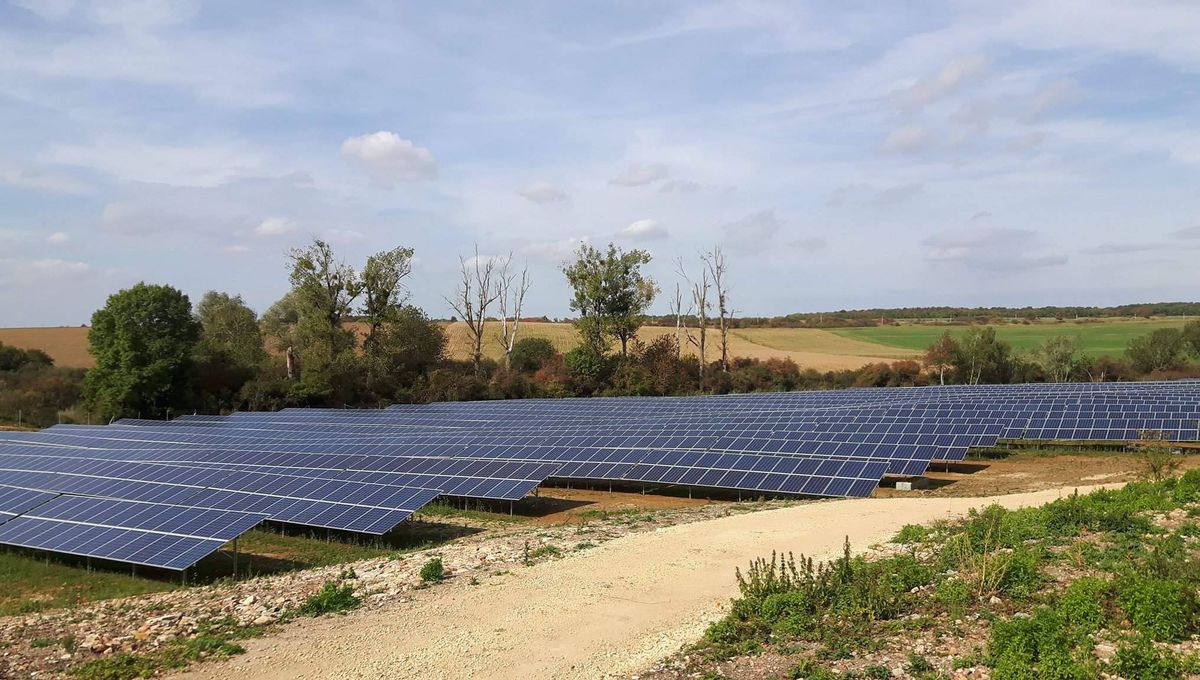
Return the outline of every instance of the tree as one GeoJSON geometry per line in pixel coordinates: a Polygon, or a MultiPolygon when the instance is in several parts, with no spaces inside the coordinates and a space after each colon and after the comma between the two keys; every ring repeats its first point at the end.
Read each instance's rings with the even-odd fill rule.
{"type": "Polygon", "coordinates": [[[1159,370],[1169,370],[1178,368],[1182,365],[1185,348],[1184,332],[1174,328],[1161,328],[1131,340],[1128,345],[1126,354],[1135,369],[1141,373],[1148,373],[1159,370]]]}
{"type": "Polygon", "coordinates": [[[1185,324],[1182,330],[1182,335],[1187,346],[1192,355],[1200,359],[1200,319],[1195,319],[1185,324]]]}
{"type": "Polygon", "coordinates": [[[732,314],[728,299],[727,268],[723,250],[718,246],[701,258],[712,279],[718,315],[718,323],[720,350],[720,362],[722,371],[727,373],[729,368],[728,345],[728,336],[730,321],[732,314]]]}
{"type": "Polygon", "coordinates": [[[251,367],[259,365],[266,357],[262,335],[255,312],[246,305],[240,295],[234,296],[214,291],[208,291],[197,306],[196,315],[201,327],[200,341],[197,350],[200,355],[223,355],[239,365],[251,367]]]}
{"type": "Polygon", "coordinates": [[[396,320],[400,310],[409,297],[402,283],[411,273],[412,260],[414,252],[412,248],[399,247],[369,256],[359,279],[363,300],[359,313],[367,327],[363,345],[366,352],[372,353],[378,341],[378,335],[385,324],[396,320]]]}
{"type": "Polygon", "coordinates": [[[945,331],[927,350],[924,357],[924,362],[928,367],[937,369],[939,377],[939,385],[945,385],[945,371],[954,365],[956,358],[960,355],[961,349],[958,343],[949,331],[945,331]]]}
{"type": "Polygon", "coordinates": [[[697,350],[699,362],[699,383],[702,390],[704,388],[707,363],[706,351],[707,347],[707,336],[708,314],[711,304],[709,300],[709,293],[711,286],[708,267],[701,268],[700,281],[692,281],[686,272],[682,259],[679,259],[677,271],[678,275],[686,281],[690,290],[692,307],[688,315],[695,314],[697,321],[697,328],[695,333],[685,325],[685,335],[689,343],[693,345],[697,350]]]}
{"type": "Polygon", "coordinates": [[[619,341],[623,358],[628,356],[628,343],[644,323],[645,314],[659,290],[653,279],[643,274],[641,268],[652,260],[648,252],[635,249],[625,252],[610,243],[606,252],[602,252],[588,244],[582,244],[576,252],[576,261],[563,267],[563,271],[573,291],[571,309],[579,314],[576,324],[584,343],[596,356],[603,356],[607,351],[609,337],[619,341]]]}
{"type": "Polygon", "coordinates": [[[84,384],[84,397],[90,408],[111,415],[157,415],[161,410],[184,405],[190,397],[194,350],[200,335],[200,325],[193,315],[189,298],[173,287],[140,283],[109,297],[104,307],[94,313],[88,337],[90,351],[97,365],[87,372],[84,384]]]}
{"type": "Polygon", "coordinates": [[[1079,361],[1080,345],[1078,338],[1064,335],[1057,335],[1046,338],[1039,347],[1037,353],[1037,359],[1049,380],[1056,383],[1069,382],[1073,371],[1077,366],[1079,361]]]}
{"type": "Polygon", "coordinates": [[[493,277],[495,273],[495,259],[488,257],[480,257],[477,243],[474,249],[474,256],[469,260],[460,256],[460,281],[453,298],[445,298],[447,302],[468,326],[472,345],[472,363],[476,373],[480,374],[482,358],[482,346],[488,310],[499,296],[499,286],[496,286],[493,277]]]}
{"type": "Polygon", "coordinates": [[[527,337],[516,341],[510,355],[510,368],[517,371],[530,373],[540,370],[549,359],[556,356],[557,352],[553,344],[548,338],[540,337],[527,337]]]}
{"type": "Polygon", "coordinates": [[[256,375],[267,357],[263,344],[263,339],[256,314],[239,297],[213,291],[208,291],[197,306],[196,315],[201,327],[200,339],[196,346],[197,388],[200,406],[212,410],[235,408],[241,388],[256,375]]]}
{"type": "Polygon", "coordinates": [[[512,357],[519,330],[524,299],[530,284],[527,264],[521,271],[519,277],[515,272],[509,273],[512,257],[511,252],[502,266],[497,279],[500,329],[499,339],[504,350],[506,368],[512,368],[512,357]],[[511,310],[512,315],[510,320],[509,314],[511,310]]]}
{"type": "Polygon", "coordinates": [[[296,322],[290,333],[291,339],[299,348],[296,352],[300,363],[299,380],[293,389],[297,401],[334,403],[334,391],[348,379],[347,364],[353,362],[355,341],[353,333],[344,324],[362,290],[361,282],[353,268],[337,260],[330,246],[318,238],[310,246],[290,251],[291,270],[289,278],[292,285],[290,304],[294,306],[296,322]]]}
{"type": "Polygon", "coordinates": [[[969,384],[1002,384],[1011,382],[1013,367],[1010,345],[996,339],[995,328],[987,327],[971,327],[964,333],[959,341],[959,352],[955,362],[955,368],[961,378],[969,384]]]}

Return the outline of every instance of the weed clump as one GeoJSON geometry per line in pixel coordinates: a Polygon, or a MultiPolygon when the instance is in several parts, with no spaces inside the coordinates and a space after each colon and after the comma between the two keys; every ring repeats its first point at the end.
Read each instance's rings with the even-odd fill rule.
{"type": "Polygon", "coordinates": [[[441,557],[434,557],[424,564],[419,572],[419,578],[426,583],[439,583],[445,580],[446,576],[446,571],[441,557]]]}
{"type": "Polygon", "coordinates": [[[334,613],[339,613],[355,609],[361,605],[361,599],[354,594],[354,587],[350,584],[345,584],[334,581],[327,581],[319,591],[305,600],[296,611],[299,615],[313,617],[334,613]]]}

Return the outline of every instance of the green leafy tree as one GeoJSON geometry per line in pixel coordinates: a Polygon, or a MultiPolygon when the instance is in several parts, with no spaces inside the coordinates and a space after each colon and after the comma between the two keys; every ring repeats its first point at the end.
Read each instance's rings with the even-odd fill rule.
{"type": "Polygon", "coordinates": [[[1195,319],[1185,324],[1182,330],[1183,337],[1188,349],[1192,355],[1200,358],[1200,319],[1195,319]]]}
{"type": "Polygon", "coordinates": [[[585,344],[594,355],[603,356],[607,351],[609,337],[620,342],[622,358],[628,355],[628,342],[643,324],[646,312],[659,290],[653,279],[643,274],[641,268],[652,260],[648,252],[635,249],[625,252],[610,243],[606,252],[602,252],[588,244],[582,244],[576,252],[576,261],[562,268],[573,291],[571,309],[579,314],[576,324],[585,344]]]}
{"type": "Polygon", "coordinates": [[[412,248],[397,247],[391,250],[378,253],[369,257],[362,271],[360,282],[363,299],[360,313],[366,326],[364,349],[369,353],[375,351],[381,331],[385,325],[398,319],[402,307],[409,297],[403,285],[404,280],[411,274],[412,259],[414,252],[412,248]]]}
{"type": "Polygon", "coordinates": [[[944,385],[946,370],[952,368],[961,350],[959,344],[954,338],[949,331],[945,331],[928,349],[924,356],[924,363],[929,367],[938,371],[939,384],[944,385]]]}
{"type": "Polygon", "coordinates": [[[1003,384],[1011,381],[1014,366],[1010,346],[996,338],[995,328],[989,327],[973,327],[964,332],[959,341],[959,351],[954,363],[955,370],[963,381],[969,384],[1003,384]]]}
{"type": "Polygon", "coordinates": [[[294,395],[301,401],[310,402],[335,399],[335,388],[349,378],[348,365],[353,362],[354,334],[343,325],[362,289],[360,279],[352,267],[337,260],[329,244],[317,238],[310,246],[290,251],[291,270],[290,275],[292,303],[295,307],[296,322],[291,331],[291,338],[299,346],[300,376],[294,395]]]}
{"type": "Polygon", "coordinates": [[[84,396],[89,408],[103,414],[152,416],[162,413],[165,409],[185,405],[190,398],[194,351],[200,336],[200,324],[193,315],[189,298],[173,287],[140,283],[109,297],[104,307],[94,313],[89,334],[89,350],[97,365],[87,373],[84,384],[84,396]]]}
{"type": "Polygon", "coordinates": [[[201,336],[197,352],[202,355],[223,355],[239,365],[250,367],[256,366],[267,358],[257,315],[245,304],[240,295],[233,296],[215,291],[208,291],[197,306],[196,316],[201,326],[201,336]]]}
{"type": "Polygon", "coordinates": [[[1069,382],[1073,372],[1079,364],[1080,352],[1080,344],[1078,338],[1064,335],[1057,335],[1046,338],[1037,349],[1037,360],[1049,380],[1056,383],[1069,382]]]}
{"type": "Polygon", "coordinates": [[[1183,331],[1173,328],[1161,328],[1131,340],[1126,351],[1126,355],[1134,369],[1142,373],[1148,373],[1158,370],[1169,370],[1179,368],[1184,362],[1185,342],[1183,331]]]}
{"type": "Polygon", "coordinates": [[[198,396],[203,407],[210,410],[230,409],[236,407],[241,388],[257,374],[267,357],[257,316],[239,297],[209,290],[197,306],[196,316],[201,326],[200,340],[196,349],[197,376],[196,383],[198,396]]]}
{"type": "Polygon", "coordinates": [[[545,362],[555,356],[557,352],[553,344],[548,338],[540,337],[529,337],[516,340],[510,358],[512,370],[531,373],[541,369],[545,362]]]}

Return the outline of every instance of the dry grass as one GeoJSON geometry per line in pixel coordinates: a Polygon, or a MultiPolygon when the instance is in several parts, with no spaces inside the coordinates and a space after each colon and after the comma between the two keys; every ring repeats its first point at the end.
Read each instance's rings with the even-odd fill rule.
{"type": "Polygon", "coordinates": [[[58,366],[91,368],[95,363],[88,351],[87,339],[88,327],[49,327],[47,328],[0,328],[0,343],[25,349],[39,349],[50,355],[58,366]]]}
{"type": "MultiPolygon", "coordinates": [[[[763,359],[790,358],[803,367],[824,370],[854,369],[871,362],[889,361],[914,355],[911,351],[839,336],[824,330],[810,329],[742,329],[730,333],[730,352],[733,356],[763,359]]],[[[0,342],[18,347],[42,349],[53,357],[57,365],[65,367],[91,367],[95,363],[87,351],[87,328],[80,327],[0,329],[0,342]]],[[[523,322],[520,329],[520,338],[538,337],[549,339],[558,351],[567,352],[579,343],[578,334],[569,323],[523,322]]],[[[470,339],[465,322],[447,323],[448,353],[453,359],[469,359],[471,348],[470,339]]],[[[495,360],[502,358],[502,348],[498,339],[499,323],[491,322],[485,327],[484,355],[495,360]]],[[[643,342],[649,342],[661,335],[675,335],[674,327],[647,326],[637,334],[643,342]]],[[[710,358],[717,357],[716,330],[710,337],[710,358]]],[[[694,349],[685,344],[684,353],[695,354],[694,349]]]]}

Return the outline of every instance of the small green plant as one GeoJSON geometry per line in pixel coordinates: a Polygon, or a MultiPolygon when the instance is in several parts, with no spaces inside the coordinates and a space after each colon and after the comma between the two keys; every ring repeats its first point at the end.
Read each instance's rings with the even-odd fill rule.
{"type": "Polygon", "coordinates": [[[906,670],[910,673],[916,674],[929,672],[934,670],[934,666],[924,657],[914,653],[910,653],[907,659],[906,670]]]}
{"type": "Polygon", "coordinates": [[[551,544],[547,544],[540,546],[529,553],[529,557],[531,560],[543,557],[559,557],[562,553],[561,549],[551,544]]]}
{"type": "Polygon", "coordinates": [[[327,581],[319,591],[305,600],[297,609],[297,613],[303,616],[316,617],[324,614],[345,612],[361,606],[361,599],[356,596],[352,585],[344,584],[334,581],[327,581]]]}
{"type": "Polygon", "coordinates": [[[1197,602],[1192,588],[1182,582],[1142,576],[1131,576],[1117,582],[1117,602],[1129,617],[1134,629],[1160,641],[1179,641],[1196,629],[1197,602]]]}
{"type": "Polygon", "coordinates": [[[839,677],[828,669],[818,664],[813,659],[803,659],[787,672],[786,677],[791,680],[835,680],[839,677]]]}
{"type": "Polygon", "coordinates": [[[892,677],[891,670],[884,666],[876,664],[865,666],[864,671],[864,676],[873,680],[886,680],[892,677]]]}
{"type": "Polygon", "coordinates": [[[926,527],[922,525],[912,524],[905,524],[892,540],[893,543],[902,544],[906,545],[920,543],[926,541],[930,535],[930,530],[926,527]]]}
{"type": "Polygon", "coordinates": [[[439,583],[445,580],[446,574],[445,568],[441,557],[433,557],[423,565],[419,572],[419,577],[423,582],[430,583],[439,583]]]}
{"type": "Polygon", "coordinates": [[[1183,677],[1181,665],[1177,657],[1169,651],[1160,652],[1147,636],[1140,636],[1118,647],[1111,665],[1112,670],[1121,677],[1142,680],[1174,680],[1183,677]]]}

